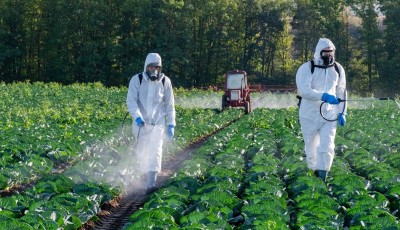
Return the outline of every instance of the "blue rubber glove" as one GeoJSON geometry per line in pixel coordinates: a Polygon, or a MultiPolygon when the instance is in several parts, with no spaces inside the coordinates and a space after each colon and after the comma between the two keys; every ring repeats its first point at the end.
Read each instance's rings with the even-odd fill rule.
{"type": "Polygon", "coordinates": [[[172,125],[168,125],[167,130],[167,135],[170,140],[172,140],[174,136],[174,126],[172,125]]]}
{"type": "Polygon", "coordinates": [[[140,117],[137,117],[139,118],[135,118],[137,119],[135,120],[138,127],[140,128],[145,126],[145,124],[144,120],[140,117]]]}
{"type": "Polygon", "coordinates": [[[341,113],[339,113],[338,120],[338,125],[343,127],[346,123],[345,115],[341,113]]]}
{"type": "Polygon", "coordinates": [[[327,93],[324,93],[322,96],[322,101],[326,102],[330,104],[338,104],[340,103],[338,99],[334,96],[327,93]]]}

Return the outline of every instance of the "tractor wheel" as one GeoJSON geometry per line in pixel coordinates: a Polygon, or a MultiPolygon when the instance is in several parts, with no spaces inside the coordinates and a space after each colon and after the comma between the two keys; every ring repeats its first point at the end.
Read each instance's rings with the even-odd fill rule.
{"type": "Polygon", "coordinates": [[[252,103],[250,99],[249,102],[249,113],[252,112],[252,103]]]}
{"type": "Polygon", "coordinates": [[[222,110],[226,109],[228,106],[227,100],[227,96],[225,95],[223,95],[222,98],[222,110]]]}
{"type": "Polygon", "coordinates": [[[251,112],[251,105],[249,101],[245,101],[244,105],[245,109],[245,113],[248,114],[251,112]]]}
{"type": "Polygon", "coordinates": [[[248,102],[248,111],[247,109],[248,112],[246,113],[250,113],[252,110],[252,102],[250,94],[247,95],[247,101],[246,99],[245,103],[248,102]]]}

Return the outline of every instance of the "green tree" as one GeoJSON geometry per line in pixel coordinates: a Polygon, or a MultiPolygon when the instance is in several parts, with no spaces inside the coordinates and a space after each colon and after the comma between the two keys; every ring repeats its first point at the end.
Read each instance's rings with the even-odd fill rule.
{"type": "Polygon", "coordinates": [[[202,87],[222,83],[224,72],[234,69],[245,69],[254,83],[278,84],[293,83],[295,72],[301,63],[312,58],[317,41],[321,37],[330,38],[336,46],[336,58],[345,67],[349,84],[352,89],[359,92],[367,90],[379,91],[378,86],[390,88],[392,95],[398,90],[393,86],[400,81],[395,77],[399,71],[399,46],[396,42],[399,35],[399,23],[397,19],[399,2],[392,0],[191,0],[34,0],[29,1],[15,0],[7,0],[0,3],[0,80],[6,82],[27,80],[48,82],[52,81],[64,83],[100,81],[106,85],[126,85],[131,76],[143,70],[144,59],[148,52],[159,52],[163,59],[163,71],[173,79],[174,86],[193,87],[202,87]],[[354,13],[363,20],[360,25],[353,23],[354,13]],[[378,24],[377,18],[384,18],[384,27],[378,24]]]}
{"type": "Polygon", "coordinates": [[[382,33],[379,31],[378,24],[377,0],[364,0],[362,1],[356,1],[358,2],[352,6],[357,15],[362,19],[361,36],[360,46],[359,48],[365,51],[363,54],[365,58],[365,64],[367,67],[367,71],[368,91],[373,92],[374,78],[379,78],[379,72],[378,72],[381,60],[382,40],[382,33]]]}
{"type": "Polygon", "coordinates": [[[296,0],[293,20],[292,25],[295,35],[296,58],[299,58],[302,63],[312,58],[319,38],[325,37],[330,39],[336,45],[336,58],[344,62],[347,62],[349,57],[346,54],[347,41],[345,21],[344,22],[345,4],[343,0],[327,0],[323,1],[315,0],[296,0]]]}
{"type": "Polygon", "coordinates": [[[383,90],[389,94],[383,96],[395,96],[399,94],[398,86],[400,85],[399,72],[400,74],[400,43],[397,41],[400,36],[400,22],[399,18],[400,12],[400,2],[396,0],[384,0],[380,1],[381,9],[385,16],[384,25],[386,26],[384,38],[384,48],[385,54],[382,54],[382,59],[384,60],[381,65],[382,83],[383,90]]]}
{"type": "Polygon", "coordinates": [[[295,6],[294,13],[292,23],[291,23],[295,36],[294,40],[296,53],[294,54],[296,59],[299,58],[300,62],[304,62],[308,60],[313,56],[316,44],[318,40],[321,36],[320,27],[321,16],[319,11],[316,6],[319,1],[311,0],[295,0],[295,6]]]}
{"type": "Polygon", "coordinates": [[[24,12],[26,8],[26,1],[22,0],[12,0],[8,1],[4,1],[0,6],[0,79],[2,81],[8,82],[25,80],[24,69],[22,64],[24,59],[25,48],[24,39],[25,41],[24,20],[24,12]]]}
{"type": "Polygon", "coordinates": [[[258,83],[271,83],[273,78],[278,82],[280,78],[287,82],[288,80],[284,78],[289,75],[293,75],[293,69],[290,64],[292,59],[290,54],[292,39],[289,28],[289,20],[291,1],[250,1],[245,2],[244,8],[245,12],[244,45],[243,54],[243,67],[252,75],[256,75],[258,83]]]}
{"type": "Polygon", "coordinates": [[[349,60],[349,56],[345,55],[348,53],[346,49],[347,48],[346,44],[348,43],[347,39],[345,17],[346,12],[345,1],[343,0],[329,0],[325,1],[318,1],[318,7],[321,17],[321,21],[319,22],[321,26],[321,36],[326,37],[332,40],[335,45],[336,49],[335,55],[336,59],[346,66],[349,60]]]}

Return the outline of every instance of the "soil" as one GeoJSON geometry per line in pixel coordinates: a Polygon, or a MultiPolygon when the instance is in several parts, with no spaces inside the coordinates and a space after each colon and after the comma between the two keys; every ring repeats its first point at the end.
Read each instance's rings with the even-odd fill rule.
{"type": "MultiPolygon", "coordinates": [[[[97,215],[98,221],[90,221],[83,225],[80,230],[116,230],[121,229],[129,222],[129,218],[134,212],[142,207],[149,197],[153,191],[149,193],[146,193],[145,189],[138,185],[137,185],[132,189],[133,190],[119,196],[107,203],[102,205],[101,210],[97,215]]],[[[196,141],[181,151],[174,155],[174,156],[164,160],[162,164],[162,170],[158,175],[156,186],[159,188],[163,186],[167,181],[179,168],[184,161],[190,159],[193,152],[202,146],[207,139],[226,127],[235,122],[241,118],[237,118],[210,134],[196,141]]]]}
{"type": "MultiPolygon", "coordinates": [[[[82,226],[81,230],[114,230],[121,229],[129,222],[129,218],[136,210],[140,209],[147,200],[151,193],[146,193],[145,189],[140,186],[134,186],[133,190],[119,196],[103,205],[101,208],[101,212],[97,214],[98,221],[90,221],[82,226]]],[[[164,161],[162,167],[162,171],[158,174],[157,183],[157,188],[162,187],[167,181],[179,168],[183,161],[191,158],[191,153],[203,145],[206,139],[201,139],[178,153],[164,161]]]]}

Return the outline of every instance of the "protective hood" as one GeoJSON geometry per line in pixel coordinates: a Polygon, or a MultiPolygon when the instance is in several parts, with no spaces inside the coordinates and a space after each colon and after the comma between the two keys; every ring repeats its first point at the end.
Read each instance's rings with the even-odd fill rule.
{"type": "Polygon", "coordinates": [[[330,49],[334,50],[336,49],[334,45],[329,39],[325,38],[320,38],[317,45],[315,50],[314,57],[315,60],[319,60],[321,57],[320,53],[321,53],[322,50],[326,48],[330,48],[330,49]]]}
{"type": "Polygon", "coordinates": [[[160,55],[157,53],[149,53],[146,58],[144,66],[144,72],[146,72],[146,67],[151,63],[156,63],[158,67],[159,66],[162,66],[162,61],[160,55]]]}

